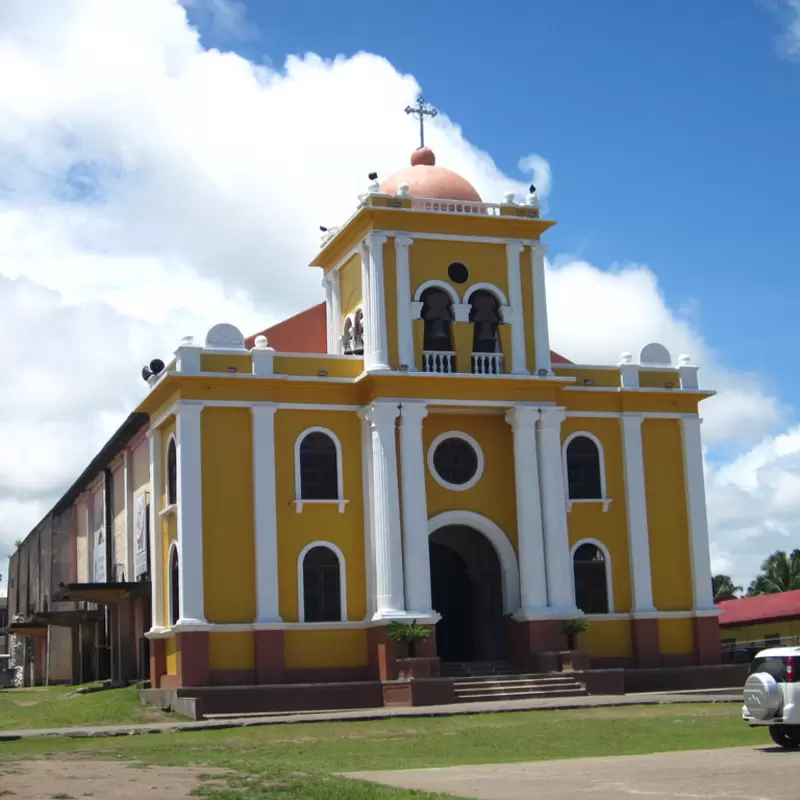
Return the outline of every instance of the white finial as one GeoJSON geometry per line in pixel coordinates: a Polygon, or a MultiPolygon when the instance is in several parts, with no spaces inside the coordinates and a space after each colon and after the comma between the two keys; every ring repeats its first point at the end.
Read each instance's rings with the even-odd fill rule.
{"type": "Polygon", "coordinates": [[[532,183],[529,189],[529,192],[526,197],[526,204],[530,206],[538,206],[538,199],[535,186],[532,183]]]}
{"type": "Polygon", "coordinates": [[[679,356],[678,362],[679,366],[688,366],[691,364],[691,360],[690,356],[686,354],[683,354],[679,356]]]}
{"type": "Polygon", "coordinates": [[[407,182],[403,182],[398,185],[397,190],[397,195],[402,196],[407,196],[410,190],[410,186],[407,182]]]}
{"type": "Polygon", "coordinates": [[[380,183],[376,179],[371,181],[368,187],[368,191],[370,194],[379,193],[380,191],[380,183]]]}
{"type": "Polygon", "coordinates": [[[192,346],[194,342],[194,338],[191,334],[183,337],[180,341],[180,346],[185,347],[192,346]]]}
{"type": "Polygon", "coordinates": [[[268,340],[266,336],[262,334],[260,334],[255,337],[254,342],[255,347],[260,349],[264,349],[268,347],[268,340]]]}
{"type": "Polygon", "coordinates": [[[631,352],[625,351],[620,355],[620,359],[619,364],[629,364],[632,362],[633,356],[631,352]]]}
{"type": "Polygon", "coordinates": [[[505,192],[503,198],[504,196],[504,204],[513,204],[515,199],[515,192],[505,192]]]}

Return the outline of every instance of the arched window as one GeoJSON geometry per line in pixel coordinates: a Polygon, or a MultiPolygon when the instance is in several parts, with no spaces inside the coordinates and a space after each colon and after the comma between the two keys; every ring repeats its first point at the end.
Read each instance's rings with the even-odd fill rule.
{"type": "Polygon", "coordinates": [[[166,483],[167,505],[170,506],[177,503],[177,456],[176,441],[174,437],[170,437],[168,445],[167,456],[167,470],[166,483]]]}
{"type": "Polygon", "coordinates": [[[353,354],[358,355],[363,355],[364,349],[364,316],[363,311],[360,307],[355,314],[353,328],[353,354]]]}
{"type": "Polygon", "coordinates": [[[344,585],[339,554],[325,544],[313,544],[302,556],[302,602],[300,612],[302,622],[335,622],[344,620],[342,592],[344,585]]]}
{"type": "Polygon", "coordinates": [[[424,321],[424,340],[423,349],[427,351],[452,352],[453,348],[452,343],[451,327],[453,319],[452,301],[450,296],[443,290],[438,288],[429,288],[422,295],[422,304],[421,316],[424,321]]]}
{"type": "Polygon", "coordinates": [[[469,318],[473,325],[473,353],[494,353],[499,352],[499,345],[497,331],[500,320],[499,302],[495,296],[486,290],[480,290],[473,293],[470,298],[470,313],[469,318]]]}
{"type": "Polygon", "coordinates": [[[573,555],[574,579],[576,606],[586,614],[608,614],[610,609],[609,598],[608,571],[607,556],[600,547],[591,543],[583,543],[576,548],[573,555]]]}
{"type": "Polygon", "coordinates": [[[177,622],[179,618],[179,560],[177,544],[174,541],[169,552],[169,613],[170,625],[174,626],[177,622]]]}
{"type": "Polygon", "coordinates": [[[603,484],[600,453],[597,443],[591,438],[585,435],[576,435],[568,443],[566,449],[566,468],[569,500],[596,500],[603,499],[603,484]]]}
{"type": "Polygon", "coordinates": [[[299,474],[298,478],[299,500],[340,500],[340,475],[339,455],[337,444],[330,434],[318,429],[314,429],[305,434],[299,444],[299,474]]]}

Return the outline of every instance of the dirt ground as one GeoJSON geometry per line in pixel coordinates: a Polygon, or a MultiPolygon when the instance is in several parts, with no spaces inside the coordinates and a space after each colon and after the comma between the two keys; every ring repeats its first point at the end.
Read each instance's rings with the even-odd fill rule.
{"type": "Polygon", "coordinates": [[[191,791],[203,782],[200,776],[225,775],[224,771],[205,768],[145,767],[119,761],[39,760],[4,766],[0,772],[0,797],[7,797],[11,800],[77,800],[84,798],[131,800],[172,800],[189,797],[191,791]]]}
{"type": "Polygon", "coordinates": [[[796,800],[800,795],[797,780],[800,773],[800,752],[783,751],[772,747],[750,747],[706,751],[674,752],[654,755],[575,759],[516,764],[365,773],[354,774],[350,776],[396,787],[446,793],[478,800],[528,800],[539,797],[563,800],[619,800],[623,798],[643,798],[651,800],[796,800]]]}

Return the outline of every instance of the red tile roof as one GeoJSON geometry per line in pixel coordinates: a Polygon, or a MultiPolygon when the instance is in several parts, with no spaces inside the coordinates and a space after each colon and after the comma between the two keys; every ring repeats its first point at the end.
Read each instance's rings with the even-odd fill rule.
{"type": "MultiPolygon", "coordinates": [[[[280,352],[297,353],[327,353],[327,323],[325,302],[310,308],[247,338],[246,347],[252,348],[255,336],[262,334],[267,337],[269,346],[280,352]]],[[[555,352],[551,351],[551,359],[553,364],[571,364],[572,362],[555,352]]]]}
{"type": "Polygon", "coordinates": [[[800,589],[777,594],[760,595],[725,601],[717,603],[717,608],[723,612],[719,619],[719,625],[724,626],[733,626],[766,621],[775,621],[783,619],[800,617],[800,589]]]}

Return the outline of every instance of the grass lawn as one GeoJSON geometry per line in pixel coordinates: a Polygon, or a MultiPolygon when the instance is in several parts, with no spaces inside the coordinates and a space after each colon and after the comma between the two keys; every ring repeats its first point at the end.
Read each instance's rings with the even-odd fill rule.
{"type": "Polygon", "coordinates": [[[50,686],[21,689],[0,690],[0,731],[19,729],[41,729],[71,726],[124,724],[174,720],[179,722],[184,717],[165,713],[158,709],[142,704],[135,687],[105,690],[81,695],[70,695],[77,687],[50,686]]]}
{"type": "Polygon", "coordinates": [[[29,757],[103,757],[165,765],[203,765],[236,771],[228,789],[206,788],[200,792],[217,800],[265,800],[278,797],[282,800],[383,800],[435,796],[397,790],[331,777],[334,772],[429,767],[630,754],[749,745],[766,743],[765,732],[750,730],[741,720],[738,704],[694,704],[527,712],[359,722],[308,723],[215,731],[188,732],[96,740],[43,739],[6,743],[0,750],[0,763],[8,764],[29,757]]]}

